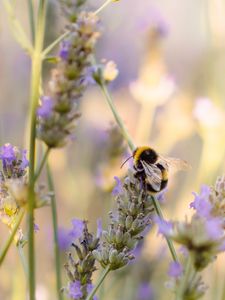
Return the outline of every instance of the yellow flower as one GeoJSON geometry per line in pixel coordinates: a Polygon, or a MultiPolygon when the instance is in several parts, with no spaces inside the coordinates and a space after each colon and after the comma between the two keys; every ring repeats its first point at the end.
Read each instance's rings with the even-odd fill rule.
{"type": "Polygon", "coordinates": [[[103,77],[106,82],[110,82],[114,80],[118,75],[119,72],[116,65],[113,61],[108,61],[105,65],[103,71],[103,77]]]}

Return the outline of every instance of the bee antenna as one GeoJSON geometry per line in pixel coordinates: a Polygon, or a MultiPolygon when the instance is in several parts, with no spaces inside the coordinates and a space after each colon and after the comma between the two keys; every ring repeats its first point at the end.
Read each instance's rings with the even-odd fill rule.
{"type": "Polygon", "coordinates": [[[133,157],[133,155],[132,155],[126,159],[122,164],[120,167],[121,169],[123,167],[125,163],[133,157]]]}

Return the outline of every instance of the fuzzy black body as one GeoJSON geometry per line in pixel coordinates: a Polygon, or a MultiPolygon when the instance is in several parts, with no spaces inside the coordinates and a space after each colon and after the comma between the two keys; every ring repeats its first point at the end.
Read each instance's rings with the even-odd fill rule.
{"type": "Polygon", "coordinates": [[[135,177],[139,179],[143,186],[150,194],[154,194],[159,192],[164,189],[167,185],[168,181],[168,172],[166,168],[159,162],[157,162],[159,157],[157,153],[152,149],[150,147],[146,146],[147,147],[140,147],[135,150],[133,154],[134,161],[135,177]],[[150,166],[153,165],[158,168],[159,172],[161,175],[160,177],[161,179],[157,189],[151,184],[151,180],[152,179],[147,176],[142,162],[146,162],[145,163],[150,166]]]}

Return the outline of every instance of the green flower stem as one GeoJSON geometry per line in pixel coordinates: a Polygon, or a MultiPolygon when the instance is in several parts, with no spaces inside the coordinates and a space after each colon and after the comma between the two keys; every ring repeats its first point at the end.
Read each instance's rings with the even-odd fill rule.
{"type": "Polygon", "coordinates": [[[58,300],[62,300],[63,298],[63,296],[60,290],[62,286],[61,281],[61,270],[60,255],[58,241],[58,229],[57,212],[55,196],[54,191],[54,185],[53,181],[49,164],[47,162],[47,173],[49,190],[53,192],[53,194],[51,197],[51,204],[52,220],[53,224],[54,240],[55,263],[56,271],[56,282],[57,290],[58,300]]]}
{"type": "Polygon", "coordinates": [[[7,13],[8,14],[11,27],[12,34],[13,34],[15,39],[26,52],[28,52],[29,55],[32,55],[33,50],[32,46],[23,29],[23,28],[20,23],[17,19],[14,12],[14,9],[11,4],[10,1],[6,0],[3,0],[3,4],[7,13]]]}
{"type": "Polygon", "coordinates": [[[25,274],[27,279],[28,279],[28,267],[26,258],[24,254],[23,247],[21,244],[18,244],[17,247],[21,261],[24,271],[25,274]]]}
{"type": "Polygon", "coordinates": [[[222,290],[222,295],[221,300],[224,300],[225,298],[225,282],[224,282],[222,290]]]}
{"type": "Polygon", "coordinates": [[[184,273],[182,278],[181,279],[180,284],[176,293],[176,300],[183,300],[184,298],[185,287],[188,281],[192,271],[192,259],[191,255],[189,255],[186,262],[185,267],[184,273]]]}
{"type": "Polygon", "coordinates": [[[34,12],[33,0],[27,0],[28,3],[29,15],[30,28],[31,32],[32,43],[34,44],[35,40],[35,27],[34,12]]]}
{"type": "MultiPolygon", "coordinates": [[[[165,220],[164,219],[161,208],[159,202],[154,198],[156,197],[151,196],[151,199],[152,201],[157,214],[160,218],[161,220],[165,220]]],[[[165,237],[170,251],[174,261],[177,262],[178,262],[178,258],[173,244],[171,240],[167,237],[165,237]]]]}
{"type": "Polygon", "coordinates": [[[136,147],[135,146],[126,128],[125,127],[123,122],[115,107],[112,99],[105,84],[103,82],[100,86],[101,89],[105,97],[117,123],[120,128],[122,133],[130,148],[132,152],[134,151],[136,147]]]}
{"type": "Polygon", "coordinates": [[[39,88],[41,80],[42,66],[42,55],[44,35],[45,27],[46,5],[46,0],[40,0],[39,2],[38,17],[35,38],[35,44],[34,51],[32,57],[32,67],[31,90],[31,95],[30,97],[31,101],[30,114],[31,118],[30,129],[30,141],[29,160],[30,164],[29,175],[29,181],[28,204],[28,241],[29,281],[29,290],[30,300],[35,300],[35,269],[34,228],[34,218],[35,196],[34,188],[35,182],[35,153],[36,123],[36,110],[38,105],[39,95],[39,88]]]}
{"type": "Polygon", "coordinates": [[[25,211],[24,209],[21,209],[17,217],[16,223],[15,224],[9,237],[0,253],[0,265],[1,265],[9,249],[9,248],[13,241],[15,235],[19,227],[24,215],[25,211]]]}
{"type": "Polygon", "coordinates": [[[87,300],[92,300],[98,289],[106,277],[110,271],[110,266],[107,266],[107,267],[103,272],[97,283],[92,291],[88,296],[86,299],[87,300]]]}
{"type": "MultiPolygon", "coordinates": [[[[101,83],[100,86],[103,93],[111,109],[117,123],[124,137],[128,144],[131,151],[133,152],[135,149],[136,148],[127,130],[124,125],[122,120],[117,111],[112,100],[111,95],[110,95],[106,86],[104,83],[101,83]]],[[[171,240],[167,237],[166,240],[173,259],[174,261],[178,261],[175,249],[171,240]]],[[[160,218],[162,220],[164,220],[160,205],[158,201],[153,197],[151,197],[157,214],[160,218]]]]}
{"type": "Polygon", "coordinates": [[[45,162],[46,162],[50,152],[51,148],[48,147],[47,150],[46,150],[41,162],[40,165],[37,170],[34,177],[34,181],[36,182],[36,181],[39,177],[43,168],[45,164],[45,162]]]}
{"type": "Polygon", "coordinates": [[[45,49],[43,50],[42,54],[42,58],[45,59],[49,52],[56,46],[65,38],[70,34],[70,31],[68,31],[64,33],[60,36],[45,49]]]}
{"type": "Polygon", "coordinates": [[[106,0],[103,4],[103,5],[98,8],[94,13],[96,15],[99,13],[107,6],[113,1],[111,0],[106,0]]]}

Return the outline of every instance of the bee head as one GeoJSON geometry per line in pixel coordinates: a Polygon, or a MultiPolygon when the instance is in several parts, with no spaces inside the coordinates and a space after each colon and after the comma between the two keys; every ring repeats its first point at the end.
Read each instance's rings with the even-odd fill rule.
{"type": "Polygon", "coordinates": [[[136,163],[141,160],[144,161],[149,164],[153,164],[156,163],[157,159],[158,159],[158,155],[157,155],[156,151],[151,148],[147,146],[145,147],[139,147],[134,151],[133,156],[136,163]]]}

